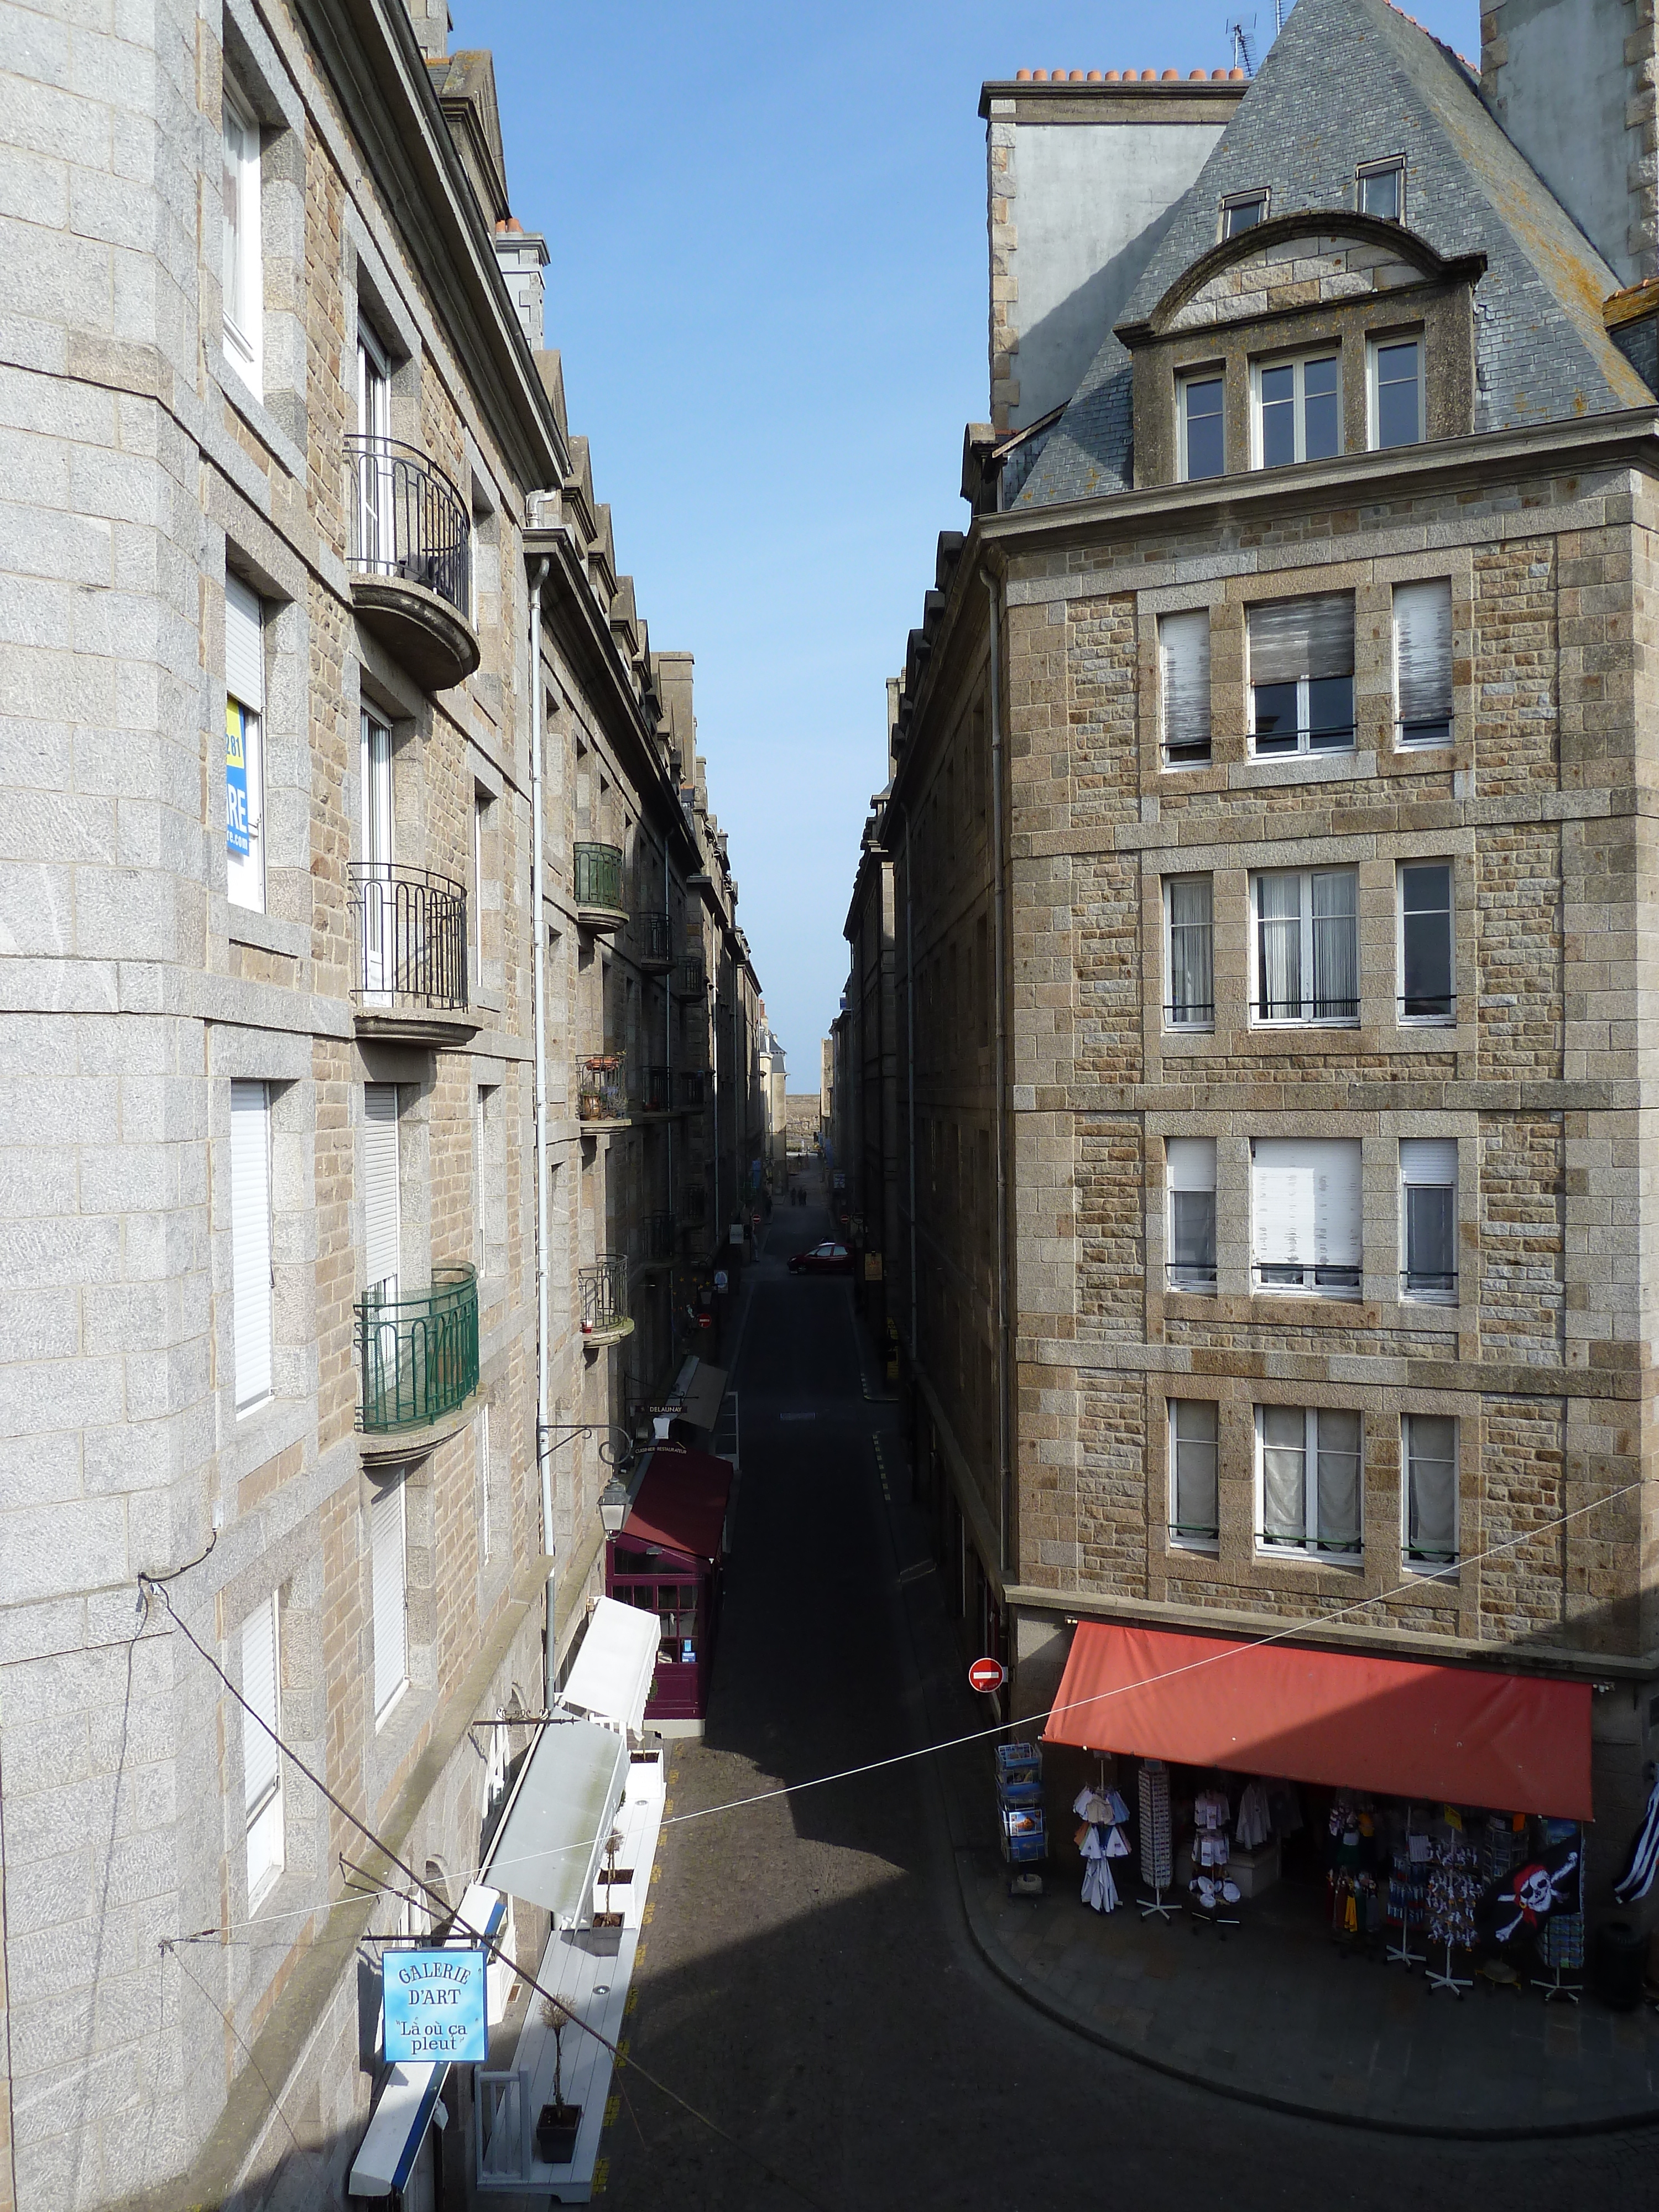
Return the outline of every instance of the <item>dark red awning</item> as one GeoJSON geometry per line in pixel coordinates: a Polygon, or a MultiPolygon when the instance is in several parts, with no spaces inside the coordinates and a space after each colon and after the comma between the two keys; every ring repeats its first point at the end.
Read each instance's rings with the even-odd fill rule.
{"type": "Polygon", "coordinates": [[[1058,1698],[1043,1732],[1049,1741],[1395,1796],[1578,1820],[1591,1819],[1589,1685],[1273,1644],[1255,1644],[1115,1625],[1084,1623],[1077,1627],[1058,1698]]]}
{"type": "Polygon", "coordinates": [[[622,1541],[657,1546],[710,1561],[720,1557],[722,1533],[732,1479],[732,1463],[714,1455],[660,1447],[653,1451],[621,1535],[622,1541]]]}

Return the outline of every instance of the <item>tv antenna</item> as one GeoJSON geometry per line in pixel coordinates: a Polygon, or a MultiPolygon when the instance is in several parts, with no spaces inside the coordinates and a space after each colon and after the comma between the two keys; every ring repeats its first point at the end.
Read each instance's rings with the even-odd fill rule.
{"type": "MultiPolygon", "coordinates": [[[[1228,19],[1225,28],[1232,44],[1232,67],[1243,69],[1249,76],[1254,77],[1258,64],[1255,38],[1256,16],[1253,15],[1247,18],[1240,15],[1228,19]]],[[[1276,15],[1283,0],[1275,0],[1276,15]]]]}

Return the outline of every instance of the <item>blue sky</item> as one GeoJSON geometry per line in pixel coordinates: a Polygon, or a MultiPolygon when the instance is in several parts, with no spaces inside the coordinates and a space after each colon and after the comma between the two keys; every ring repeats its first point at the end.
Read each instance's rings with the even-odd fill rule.
{"type": "MultiPolygon", "coordinates": [[[[936,533],[965,524],[958,491],[963,424],[987,415],[987,257],[981,81],[1023,67],[1212,68],[1231,60],[1223,1],[1165,0],[1153,29],[1141,8],[1034,3],[1017,11],[968,0],[902,0],[886,5],[548,5],[548,0],[454,0],[453,46],[494,48],[514,212],[549,240],[548,343],[561,349],[572,428],[591,438],[596,495],[611,504],[619,568],[633,574],[654,646],[694,652],[700,743],[740,888],[740,911],[795,1090],[817,1087],[818,1048],[847,974],[842,926],[867,801],[884,779],[884,690],[933,577],[936,533]]],[[[1468,55],[1480,50],[1476,0],[1418,0],[1419,20],[1468,55]]],[[[1273,9],[1257,2],[1257,32],[1271,38],[1273,9]]]]}

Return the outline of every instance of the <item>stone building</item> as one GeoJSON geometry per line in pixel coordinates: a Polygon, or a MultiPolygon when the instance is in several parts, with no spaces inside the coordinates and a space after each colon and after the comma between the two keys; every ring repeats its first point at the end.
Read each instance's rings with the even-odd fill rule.
{"type": "Polygon", "coordinates": [[[1073,207],[1036,204],[1046,181],[1126,175],[1112,133],[1201,95],[1197,83],[1031,77],[988,84],[994,418],[966,435],[967,538],[946,534],[906,667],[847,928],[854,950],[836,1082],[866,1224],[887,1188],[885,1287],[915,1395],[919,1467],[966,1641],[1010,1659],[1016,1713],[1050,1704],[1081,1622],[1291,1633],[1305,1648],[1487,1667],[1583,1688],[1603,1880],[1615,1869],[1659,1741],[1659,1595],[1655,1589],[1647,1109],[1650,565],[1655,409],[1654,27],[1589,9],[1571,52],[1508,0],[1486,14],[1481,76],[1381,0],[1301,0],[1254,82],[1201,89],[1220,128],[1164,204],[1109,209],[1100,222],[1121,244],[1085,362],[1060,403],[1021,416],[1028,283],[1062,294],[1073,336],[1093,276],[1034,268],[1073,207]],[[1024,139],[1059,115],[1100,149],[1022,167],[1024,139]],[[1601,100],[1613,118],[1591,158],[1573,158],[1558,117],[1601,100]]]}
{"type": "MultiPolygon", "coordinates": [[[[748,1066],[754,979],[692,735],[690,656],[652,655],[540,328],[544,243],[511,218],[490,57],[447,52],[446,8],[411,15],[395,0],[185,10],[164,4],[118,28],[42,17],[8,56],[4,452],[15,516],[6,550],[3,1190],[9,1326],[0,1504],[0,1816],[3,1835],[0,2206],[337,2203],[379,2081],[374,1935],[426,1929],[428,1905],[374,1893],[369,1828],[458,1903],[529,1731],[577,1638],[599,1577],[599,1436],[667,1386],[678,1358],[668,1271],[704,1259],[748,1157],[716,1122],[708,1075],[717,967],[735,1010],[723,1036],[748,1066]],[[329,1784],[344,1814],[271,1749],[255,1714],[329,1784]]],[[[522,1907],[507,1940],[529,1965],[544,1931],[522,1907]]],[[[457,2087],[448,2155],[465,2160],[471,2112],[457,2087]]],[[[492,2010],[511,2036],[508,1972],[493,1976],[492,2010]]]]}

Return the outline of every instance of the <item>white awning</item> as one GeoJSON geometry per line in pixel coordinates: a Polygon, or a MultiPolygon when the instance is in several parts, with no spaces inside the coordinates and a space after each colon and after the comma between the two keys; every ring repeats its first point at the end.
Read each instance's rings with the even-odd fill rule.
{"type": "Polygon", "coordinates": [[[640,1733],[655,1668],[660,1632],[657,1613],[603,1595],[596,1602],[583,1642],[559,1698],[559,1705],[587,1718],[640,1733]]]}
{"type": "Polygon", "coordinates": [[[495,1886],[549,1911],[555,1926],[573,1927],[587,1916],[600,1858],[626,1784],[630,1753],[625,1736],[597,1723],[572,1717],[545,1723],[522,1768],[483,1872],[495,1886]]]}
{"type": "Polygon", "coordinates": [[[684,1405],[682,1418],[692,1426],[705,1430],[712,1427],[717,1417],[726,1385],[726,1370],[699,1360],[697,1370],[684,1395],[684,1405]]]}
{"type": "MultiPolygon", "coordinates": [[[[372,2115],[349,2179],[348,2194],[358,2197],[383,2198],[405,2185],[434,2112],[449,2067],[444,2063],[394,2063],[372,2115]]],[[[481,1936],[498,1937],[506,1917],[506,1901],[497,1890],[476,1882],[466,1892],[445,1946],[474,1946],[481,1936]]]]}

